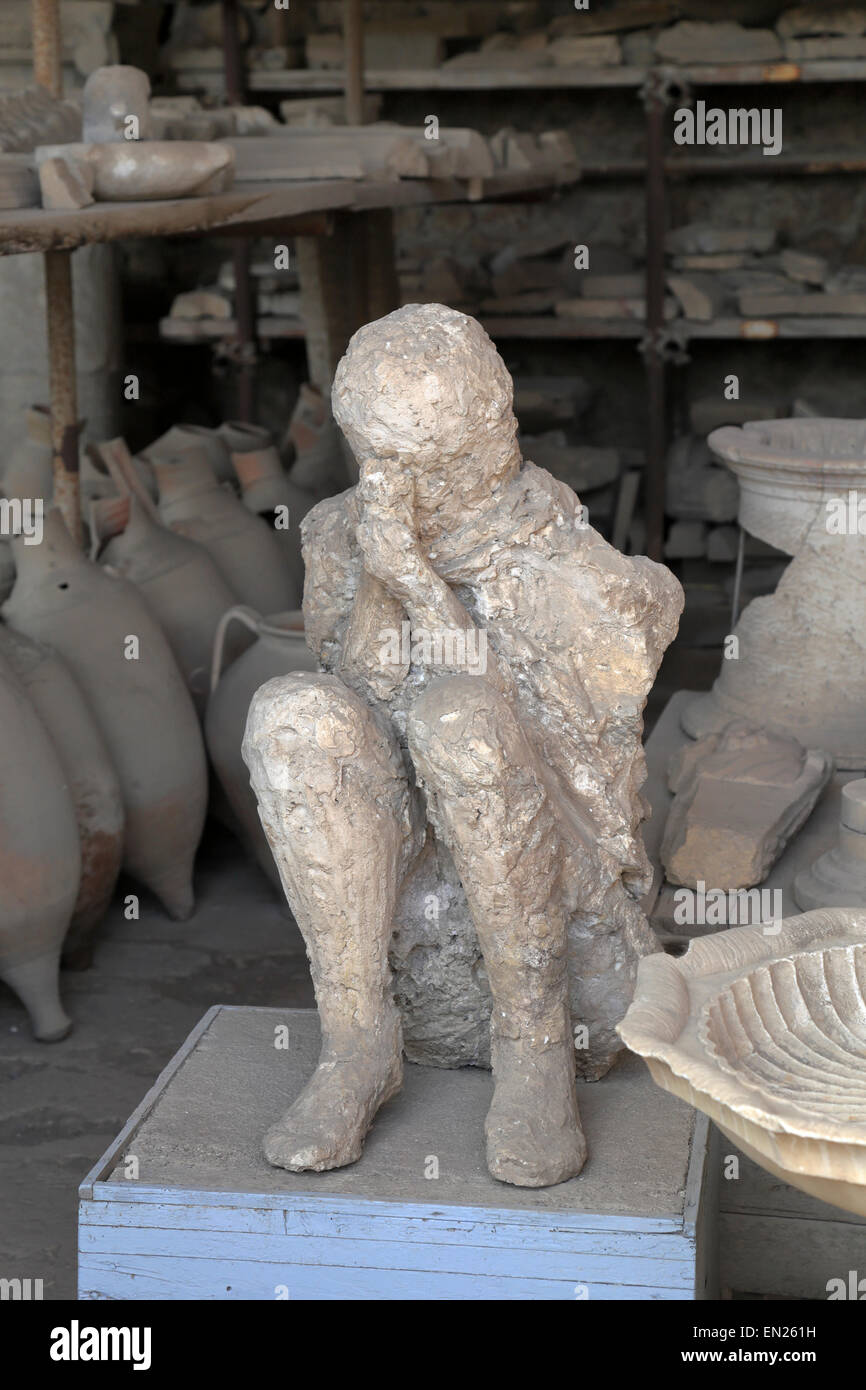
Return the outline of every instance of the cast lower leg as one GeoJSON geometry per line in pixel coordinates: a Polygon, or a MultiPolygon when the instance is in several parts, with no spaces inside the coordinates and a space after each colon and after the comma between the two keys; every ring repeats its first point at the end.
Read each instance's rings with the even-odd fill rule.
{"type": "Polygon", "coordinates": [[[575,1059],[568,1004],[566,931],[559,893],[560,851],[556,820],[530,748],[507,702],[474,677],[448,677],[428,688],[415,707],[409,728],[411,754],[428,793],[428,810],[452,852],[476,926],[493,996],[492,1051],[495,1091],[486,1126],[489,1169],[496,1178],[520,1185],[543,1187],[579,1173],[586,1156],[574,1086],[575,1059]]]}
{"type": "Polygon", "coordinates": [[[322,1047],[318,1070],[296,1101],[265,1138],[265,1153],[271,1163],[294,1170],[336,1168],[359,1158],[367,1129],[377,1109],[402,1083],[402,1041],[399,1015],[391,997],[388,952],[397,889],[404,869],[410,835],[408,783],[397,745],[377,724],[367,706],[335,677],[297,673],[265,683],[251,703],[243,749],[262,820],[288,899],[308,949],[322,1030],[322,1047]]]}

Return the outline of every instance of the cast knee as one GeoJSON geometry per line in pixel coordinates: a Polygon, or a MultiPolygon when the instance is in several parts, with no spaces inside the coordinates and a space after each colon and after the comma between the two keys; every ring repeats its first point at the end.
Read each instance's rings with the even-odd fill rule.
{"type": "Polygon", "coordinates": [[[358,696],[334,676],[308,672],[293,672],[269,680],[256,691],[249,708],[242,748],[244,760],[250,769],[264,761],[268,762],[272,782],[277,768],[278,780],[288,786],[292,779],[292,765],[300,755],[306,763],[319,757],[324,761],[350,758],[370,743],[370,713],[358,696]]]}

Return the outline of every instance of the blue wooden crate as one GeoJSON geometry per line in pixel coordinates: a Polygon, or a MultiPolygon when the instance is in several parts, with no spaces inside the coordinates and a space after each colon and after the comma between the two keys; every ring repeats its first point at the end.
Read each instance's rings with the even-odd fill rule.
{"type": "Polygon", "coordinates": [[[293,1174],[270,1168],[261,1154],[261,1136],[303,1086],[318,1058],[319,1033],[315,1011],[214,1007],[207,1013],[79,1190],[79,1296],[83,1299],[689,1299],[714,1295],[713,1261],[708,1233],[714,1217],[706,1122],[685,1105],[655,1088],[641,1062],[627,1056],[603,1082],[578,1088],[591,1157],[580,1177],[550,1189],[520,1189],[493,1181],[484,1164],[483,1123],[492,1090],[489,1073],[407,1066],[404,1090],[380,1111],[359,1164],[324,1174],[293,1174]]]}

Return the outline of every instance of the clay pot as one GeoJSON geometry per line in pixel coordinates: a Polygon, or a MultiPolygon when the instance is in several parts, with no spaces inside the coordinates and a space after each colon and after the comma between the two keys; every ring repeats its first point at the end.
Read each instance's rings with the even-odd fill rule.
{"type": "Polygon", "coordinates": [[[46,506],[53,495],[53,455],[50,414],[45,407],[33,406],[26,413],[26,430],[23,440],[12,449],[7,458],[2,477],[2,492],[6,498],[42,498],[46,506]]]}
{"type": "Polygon", "coordinates": [[[176,424],[146,448],[144,454],[152,469],[160,462],[180,462],[190,450],[196,455],[203,451],[218,481],[233,481],[234,477],[229,448],[219,430],[193,424],[176,424]]]}
{"type": "Polygon", "coordinates": [[[5,602],[14,586],[15,578],[15,567],[11,547],[8,540],[0,540],[0,605],[5,602]]]}
{"type": "Polygon", "coordinates": [[[317,662],[305,643],[302,612],[298,611],[285,612],[264,618],[244,607],[235,607],[225,614],[216,636],[211,677],[211,693],[205,721],[205,733],[209,754],[236,820],[239,837],[280,892],[279,875],[259,819],[256,799],[251,787],[249,773],[241,754],[241,746],[250,702],[257,689],[270,678],[297,670],[316,671],[317,662]],[[230,627],[240,622],[257,635],[254,644],[227,669],[223,672],[223,644],[230,627]]]}
{"type": "Polygon", "coordinates": [[[0,626],[0,653],[21,683],[56,750],[76,817],[81,849],[81,875],[79,888],[63,950],[64,965],[82,969],[91,963],[93,937],[109,906],[121,866],[124,835],[124,814],[120,785],[104,739],[86,699],[65,663],[51,647],[30,640],[7,626],[0,626]]]}
{"type": "Polygon", "coordinates": [[[235,452],[243,453],[266,448],[272,444],[272,436],[266,428],[245,421],[223,421],[216,432],[228,451],[230,457],[235,452]]]}
{"type": "Polygon", "coordinates": [[[122,578],[113,578],[82,554],[69,537],[59,512],[53,509],[46,514],[42,545],[29,547],[16,538],[13,542],[18,575],[14,590],[3,611],[10,623],[31,638],[49,642],[64,658],[88,700],[102,732],[119,779],[125,811],[124,868],[154,892],[175,920],[189,916],[193,909],[192,864],[204,822],[207,793],[206,763],[196,713],[167,641],[134,587],[122,578]],[[137,639],[139,658],[127,657],[132,639],[137,639]]]}
{"type": "Polygon", "coordinates": [[[309,383],[302,383],[287,433],[287,440],[294,454],[294,461],[288,473],[293,484],[320,500],[345,488],[349,483],[357,480],[357,468],[350,456],[342,434],[333,419],[329,400],[309,383]]]}
{"type": "Polygon", "coordinates": [[[107,65],[96,69],[89,75],[83,89],[83,142],[120,142],[126,139],[149,140],[152,134],[150,112],[150,81],[146,73],[135,67],[124,65],[107,65]],[[137,132],[129,135],[127,121],[128,116],[135,116],[138,123],[137,132]]]}
{"type": "Polygon", "coordinates": [[[71,1023],[59,1000],[58,978],[61,947],[77,899],[81,869],[81,854],[75,814],[58,754],[19,680],[0,654],[0,945],[0,978],[14,990],[29,1013],[35,1036],[42,1041],[57,1041],[68,1033],[71,1023]]]}
{"type": "Polygon", "coordinates": [[[226,488],[219,485],[203,452],[185,452],[181,462],[157,461],[155,466],[160,498],[160,516],[165,525],[199,543],[207,550],[228,585],[243,603],[260,612],[280,612],[297,606],[297,596],[283,548],[268,525],[250,511],[226,488]]]}
{"type": "MultiPolygon", "coordinates": [[[[208,677],[215,633],[222,614],[236,603],[236,595],[232,592],[204,547],[154,521],[135,498],[119,498],[98,504],[92,513],[92,528],[105,543],[99,562],[135,585],[162,628],[201,717],[208,700],[208,677]]],[[[233,661],[251,642],[249,634],[242,629],[235,628],[226,647],[226,663],[233,661]]]]}
{"type": "Polygon", "coordinates": [[[315,498],[296,487],[284,472],[276,448],[270,445],[247,452],[232,452],[232,462],[241,486],[242,503],[251,511],[262,517],[273,530],[284,549],[286,559],[298,596],[302,596],[304,583],[304,566],[301,543],[300,522],[315,503],[315,498]]]}

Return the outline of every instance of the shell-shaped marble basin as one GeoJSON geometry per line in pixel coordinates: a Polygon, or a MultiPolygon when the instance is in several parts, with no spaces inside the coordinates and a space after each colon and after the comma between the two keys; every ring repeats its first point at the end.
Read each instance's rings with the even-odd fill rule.
{"type": "Polygon", "coordinates": [[[732,929],[694,942],[681,959],[659,954],[644,959],[639,967],[634,1000],[618,1030],[626,1045],[645,1059],[656,1082],[706,1112],[732,1141],[762,1166],[793,1185],[845,1209],[866,1216],[866,911],[822,908],[781,922],[732,929]]]}
{"type": "Polygon", "coordinates": [[[857,490],[866,486],[866,421],[860,419],[800,418],[749,422],[741,427],[726,426],[713,431],[707,439],[712,452],[736,474],[740,483],[739,521],[747,531],[792,554],[796,554],[809,527],[829,497],[845,497],[850,489],[857,490]]]}

